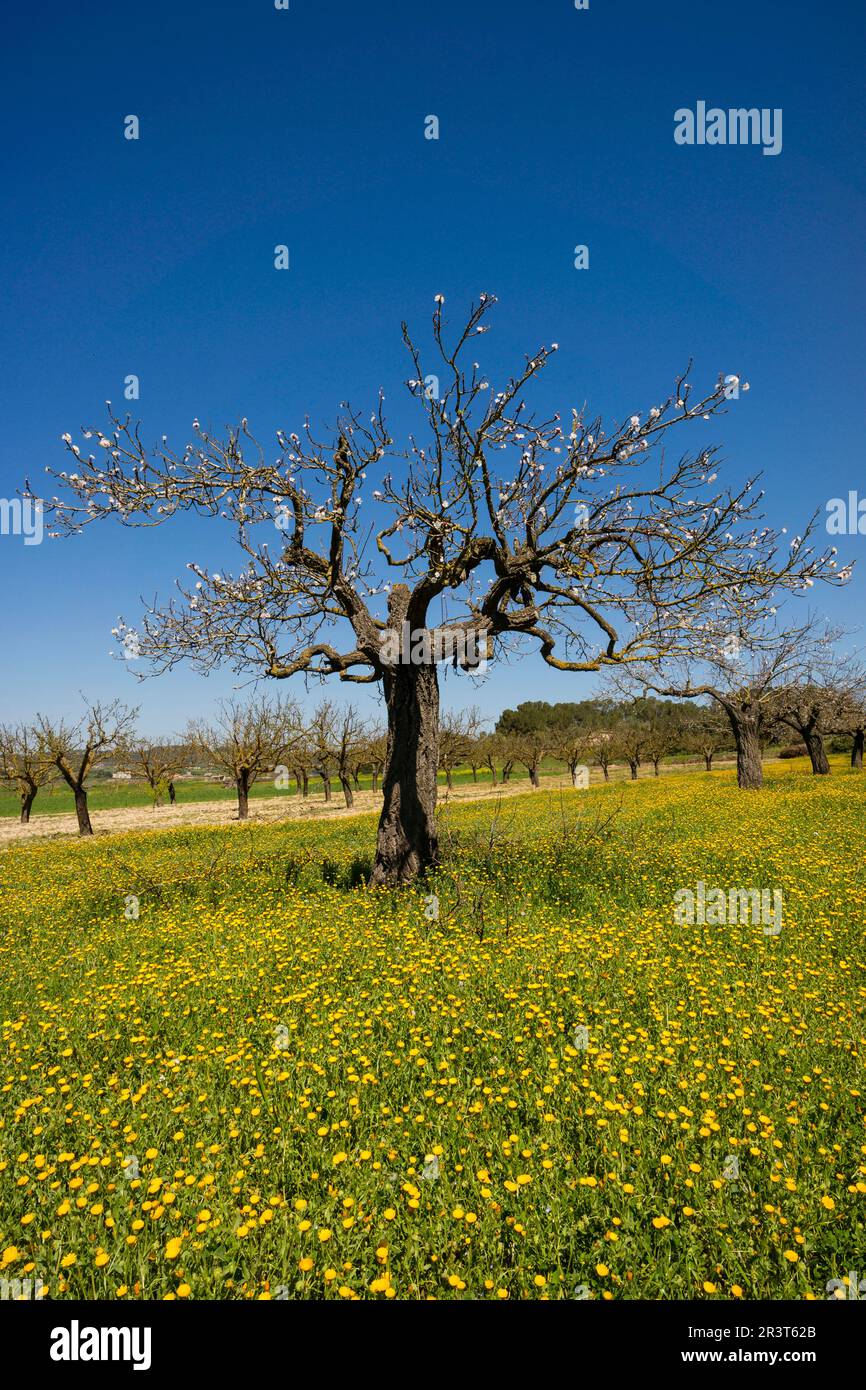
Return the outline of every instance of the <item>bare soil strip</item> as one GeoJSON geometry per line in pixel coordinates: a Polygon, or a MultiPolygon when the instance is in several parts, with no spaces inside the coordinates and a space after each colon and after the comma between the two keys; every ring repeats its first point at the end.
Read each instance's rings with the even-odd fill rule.
{"type": "MultiPolygon", "coordinates": [[[[215,826],[238,823],[236,801],[229,799],[150,808],[134,807],[90,811],[96,837],[133,831],[171,829],[184,826],[215,826]]],[[[354,793],[354,806],[347,809],[340,794],[327,803],[320,791],[301,801],[296,795],[250,799],[249,823],[331,819],[379,811],[382,803],[381,793],[363,790],[354,793]]],[[[0,845],[50,838],[78,836],[77,821],[73,812],[54,815],[35,815],[28,825],[22,825],[13,817],[0,818],[0,845]]],[[[450,791],[440,787],[439,805],[528,794],[533,791],[526,778],[493,787],[489,782],[460,784],[450,791]]],[[[571,789],[570,778],[564,773],[541,778],[541,790],[571,789]]],[[[667,765],[662,772],[685,771],[685,765],[667,765]]],[[[596,784],[602,780],[599,772],[592,768],[591,783],[596,784]]],[[[622,772],[616,768],[611,780],[624,780],[622,772]]]]}

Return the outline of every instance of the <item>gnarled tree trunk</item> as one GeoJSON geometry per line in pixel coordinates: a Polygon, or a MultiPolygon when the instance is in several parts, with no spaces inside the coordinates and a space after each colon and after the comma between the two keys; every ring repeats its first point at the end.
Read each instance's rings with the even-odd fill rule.
{"type": "Polygon", "coordinates": [[[21,807],[20,818],[20,824],[29,824],[31,809],[37,793],[37,787],[28,787],[22,790],[20,794],[21,807]]]}
{"type": "Polygon", "coordinates": [[[754,719],[744,718],[732,710],[727,710],[735,741],[737,756],[737,776],[738,786],[742,789],[760,789],[763,784],[763,776],[760,739],[757,725],[754,719]]]}
{"type": "Polygon", "coordinates": [[[809,757],[813,774],[820,775],[829,775],[830,768],[825,749],[822,734],[816,730],[811,730],[803,734],[804,739],[809,757]]]}
{"type": "Polygon", "coordinates": [[[411,881],[438,862],[438,845],[435,818],[437,794],[439,699],[437,670],[434,664],[401,664],[385,671],[383,681],[388,720],[387,754],[383,777],[384,803],[378,827],[376,856],[371,881],[373,885],[395,885],[411,881]]]}
{"type": "Polygon", "coordinates": [[[346,807],[350,809],[353,805],[353,794],[350,779],[346,776],[340,775],[339,778],[344,795],[346,807]]]}
{"type": "Polygon", "coordinates": [[[80,787],[73,790],[74,800],[80,836],[93,835],[93,830],[88,809],[86,790],[80,787]]]}
{"type": "Polygon", "coordinates": [[[864,738],[864,729],[859,729],[854,731],[851,758],[851,768],[860,770],[863,766],[864,738]]]}

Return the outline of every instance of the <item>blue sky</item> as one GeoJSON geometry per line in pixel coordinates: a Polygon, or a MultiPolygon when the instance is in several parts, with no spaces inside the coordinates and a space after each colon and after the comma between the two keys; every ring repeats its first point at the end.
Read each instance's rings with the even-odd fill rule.
{"type": "MultiPolygon", "coordinates": [[[[340,400],[371,407],[382,385],[396,430],[415,419],[401,386],[407,375],[400,319],[426,330],[435,292],[460,309],[482,290],[500,297],[483,362],[494,382],[545,341],[561,343],[537,399],[540,409],[580,405],[617,418],[661,399],[691,356],[696,386],[733,371],[751,382],[750,395],[709,426],[733,480],[763,467],[771,519],[795,527],[832,497],[866,489],[862,434],[864,406],[864,49],[866,9],[850,0],[827,6],[754,0],[719,6],[598,0],[579,13],[571,1],[442,0],[435,6],[293,0],[287,12],[266,3],[46,4],[7,15],[0,100],[3,135],[0,496],[13,497],[25,475],[40,480],[47,462],[64,468],[61,433],[104,422],[104,400],[122,404],[124,377],[138,375],[144,437],[185,444],[194,415],[215,428],[246,415],[260,439],[333,417],[340,400]],[[783,152],[770,158],[757,147],[676,146],[673,112],[697,103],[783,109],[783,152]],[[291,270],[273,270],[275,244],[290,246],[291,270]],[[574,270],[573,247],[590,246],[590,270],[574,270]],[[140,117],[140,140],[123,139],[125,115],[140,117]],[[440,140],[424,140],[424,118],[439,117],[440,140]]],[[[235,677],[178,671],[141,685],[109,656],[117,614],[135,623],[141,596],[166,595],[188,560],[231,569],[232,553],[221,535],[182,522],[151,533],[101,526],[76,539],[25,547],[20,537],[0,536],[3,666],[0,719],[76,712],[79,691],[142,703],[145,727],[168,732],[233,688],[235,677]]],[[[478,689],[449,681],[445,704],[479,703],[491,715],[523,698],[577,699],[591,692],[592,678],[556,675],[531,657],[478,689]]],[[[862,563],[846,592],[818,596],[832,615],[854,624],[863,608],[865,537],[850,537],[839,548],[862,563]]]]}

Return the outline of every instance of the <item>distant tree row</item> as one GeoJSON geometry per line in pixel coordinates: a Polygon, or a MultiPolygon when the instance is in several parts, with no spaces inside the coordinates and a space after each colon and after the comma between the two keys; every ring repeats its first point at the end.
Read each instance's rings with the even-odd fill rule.
{"type": "MultiPolygon", "coordinates": [[[[852,768],[862,769],[866,729],[866,676],[852,661],[840,662],[821,640],[812,646],[806,673],[798,682],[779,678],[788,669],[789,645],[783,642],[763,664],[753,662],[725,687],[695,691],[706,704],[642,695],[617,699],[610,695],[575,703],[525,702],[502,713],[493,732],[485,732],[478,709],[441,714],[437,764],[451,790],[457,768],[489,772],[493,786],[508,782],[517,766],[525,769],[532,787],[539,787],[542,764],[551,760],[563,764],[577,786],[581,768],[593,763],[607,782],[614,764],[626,764],[633,780],[642,765],[651,765],[656,776],[665,757],[699,756],[708,772],[718,755],[736,749],[740,785],[760,786],[760,755],[769,743],[796,737],[815,774],[828,775],[827,739],[850,739],[852,768]],[[744,769],[743,723],[750,743],[744,769]]],[[[89,704],[79,722],[53,721],[39,714],[33,724],[0,726],[0,782],[18,789],[21,823],[27,823],[39,789],[53,783],[65,784],[72,793],[80,835],[92,835],[87,786],[97,768],[107,763],[149,786],[155,804],[176,801],[176,780],[191,768],[203,766],[236,790],[239,820],[248,818],[251,787],[271,775],[282,790],[294,779],[299,797],[308,797],[311,778],[320,778],[326,802],[331,800],[336,781],[349,808],[365,775],[377,792],[387,757],[387,732],[362,718],[355,707],[322,700],[309,716],[295,700],[258,698],[225,702],[212,720],[191,720],[181,735],[166,741],[150,740],[135,730],[138,712],[118,702],[89,704]]]]}

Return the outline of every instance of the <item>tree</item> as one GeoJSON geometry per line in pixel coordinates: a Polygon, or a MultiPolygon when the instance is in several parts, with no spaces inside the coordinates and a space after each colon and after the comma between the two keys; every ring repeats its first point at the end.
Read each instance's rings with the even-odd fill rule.
{"type": "Polygon", "coordinates": [[[363,722],[354,706],[337,707],[328,701],[323,701],[315,712],[310,728],[314,742],[318,769],[326,787],[326,800],[330,800],[330,780],[329,769],[333,766],[343,791],[346,807],[352,807],[354,803],[351,778],[355,760],[363,746],[365,732],[363,722]]]}
{"type": "Polygon", "coordinates": [[[602,730],[597,730],[590,733],[589,740],[589,750],[595,762],[600,768],[605,782],[610,781],[610,768],[614,761],[615,748],[612,734],[608,731],[602,730]]]}
{"type": "Polygon", "coordinates": [[[862,770],[863,764],[864,742],[866,738],[866,673],[858,663],[848,660],[838,672],[836,689],[837,697],[835,707],[831,716],[832,733],[852,738],[851,767],[855,770],[862,770]]]}
{"type": "Polygon", "coordinates": [[[292,700],[269,700],[259,696],[245,705],[232,700],[221,704],[217,717],[211,723],[201,720],[190,721],[185,738],[189,746],[208,758],[212,764],[228,774],[235,786],[238,802],[238,820],[248,819],[250,789],[259,778],[285,764],[293,749],[303,736],[303,725],[298,707],[292,700]]]}
{"type": "Polygon", "coordinates": [[[553,755],[567,766],[574,788],[578,787],[578,771],[592,751],[593,746],[592,741],[593,731],[584,724],[575,723],[553,734],[550,747],[553,755]]]}
{"type": "Polygon", "coordinates": [[[41,500],[52,535],[69,534],[111,515],[125,525],[160,525],[187,511],[233,522],[243,568],[235,575],[190,564],[193,580],[174,600],[147,608],[136,650],[154,673],[186,660],[205,672],[220,664],[281,680],[300,673],[382,684],[388,717],[388,743],[373,885],[405,883],[437,861],[436,803],[439,730],[438,659],[442,652],[468,671],[504,652],[534,649],[556,671],[597,671],[604,667],[689,656],[695,626],[708,611],[735,619],[766,605],[770,594],[832,573],[830,551],[818,557],[807,548],[779,556],[776,533],[756,523],[759,499],[752,480],[736,490],[716,489],[712,447],[674,461],[662,445],[680,427],[712,417],[729,403],[731,377],[696,399],[684,373],[665,402],[608,427],[582,410],[539,419],[527,405],[527,393],[558,347],[540,347],[497,392],[475,358],[495,297],[482,295],[453,336],[447,331],[441,294],[436,296],[432,333],[437,371],[430,374],[405,324],[402,332],[413,365],[408,387],[423,414],[423,430],[398,451],[385,421],[383,393],[369,418],[345,406],[328,438],[278,432],[279,459],[269,462],[244,418],[221,438],[194,424],[193,438],[178,455],[164,445],[148,451],[137,424],[110,411],[108,431],[84,431],[104,453],[87,455],[65,435],[76,469],[54,474],[63,496],[41,500]],[[459,616],[428,630],[432,605],[446,594],[459,616]],[[367,550],[367,477],[382,523],[374,522],[375,558],[367,550]],[[260,536],[276,523],[283,540],[276,554],[260,536]]]}
{"type": "Polygon", "coordinates": [[[377,793],[379,779],[385,766],[387,754],[387,733],[381,729],[373,729],[367,743],[366,756],[372,772],[372,791],[377,793]]]}
{"type": "Polygon", "coordinates": [[[637,780],[639,768],[651,734],[650,725],[641,720],[626,715],[620,717],[614,726],[613,735],[614,752],[616,757],[625,759],[630,769],[631,780],[637,780]]]}
{"type": "Polygon", "coordinates": [[[450,791],[453,787],[453,771],[468,759],[473,745],[477,741],[482,722],[478,710],[472,708],[465,711],[444,713],[441,718],[439,732],[439,766],[445,771],[447,787],[450,791]]]}
{"type": "Polygon", "coordinates": [[[689,664],[685,663],[677,684],[658,685],[644,668],[640,676],[643,686],[671,696],[690,699],[708,697],[717,703],[729,721],[736,748],[738,785],[745,790],[758,790],[763,784],[762,750],[770,732],[778,723],[779,691],[796,685],[837,635],[820,628],[811,617],[798,627],[784,629],[776,621],[755,622],[748,631],[743,627],[733,638],[716,635],[707,643],[705,633],[695,635],[695,653],[708,677],[693,684],[689,664]]]}
{"type": "Polygon", "coordinates": [[[80,835],[92,835],[93,831],[88,808],[87,780],[96,767],[111,756],[123,760],[138,711],[116,701],[107,704],[95,703],[88,705],[82,718],[76,724],[62,720],[53,723],[47,716],[38,715],[34,733],[46,763],[57,770],[72,792],[80,835]]]}
{"type": "Polygon", "coordinates": [[[718,752],[729,746],[730,728],[727,720],[717,705],[699,707],[693,710],[691,718],[687,718],[684,710],[682,726],[683,731],[682,740],[685,749],[699,753],[703,757],[706,772],[712,771],[713,760],[718,752]]]}
{"type": "Polygon", "coordinates": [[[32,729],[23,724],[12,726],[0,726],[0,781],[15,786],[20,796],[20,824],[28,824],[32,807],[39,789],[51,781],[54,770],[32,729]]]}
{"type": "Polygon", "coordinates": [[[810,684],[792,686],[778,692],[772,704],[776,720],[796,732],[804,744],[809,757],[813,774],[829,776],[830,768],[824,744],[824,736],[827,721],[832,722],[832,698],[826,690],[810,684]]]}
{"type": "Polygon", "coordinates": [[[122,759],[124,769],[134,775],[142,778],[150,788],[154,806],[160,805],[163,794],[168,794],[173,805],[177,799],[172,794],[174,778],[187,764],[187,750],[181,745],[154,743],[144,739],[132,739],[122,759]]]}
{"type": "Polygon", "coordinates": [[[517,761],[527,769],[531,786],[534,790],[540,788],[540,768],[544,759],[550,751],[553,734],[548,730],[539,729],[512,736],[512,746],[517,761]]]}

